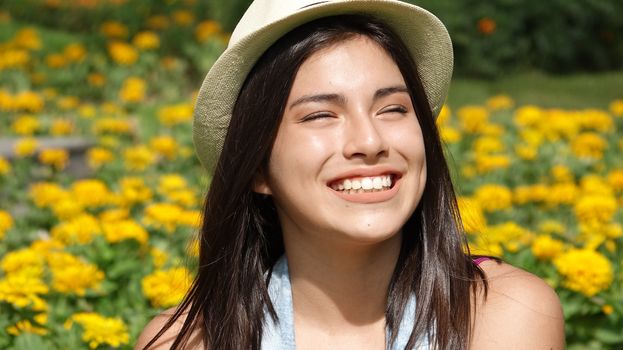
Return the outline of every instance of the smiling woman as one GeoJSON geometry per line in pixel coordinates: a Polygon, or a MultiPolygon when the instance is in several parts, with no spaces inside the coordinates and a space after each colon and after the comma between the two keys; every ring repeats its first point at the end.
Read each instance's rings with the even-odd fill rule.
{"type": "Polygon", "coordinates": [[[200,348],[215,349],[433,349],[501,348],[513,343],[516,349],[553,348],[564,347],[562,320],[558,298],[546,284],[532,275],[502,263],[473,261],[460,223],[455,196],[435,121],[446,94],[452,69],[451,45],[444,26],[431,14],[418,7],[395,1],[294,1],[258,0],[253,3],[233,33],[231,45],[211,69],[199,94],[195,116],[195,142],[200,160],[214,176],[206,201],[200,243],[200,265],[196,279],[181,305],[158,316],[145,328],[136,349],[200,348]]]}

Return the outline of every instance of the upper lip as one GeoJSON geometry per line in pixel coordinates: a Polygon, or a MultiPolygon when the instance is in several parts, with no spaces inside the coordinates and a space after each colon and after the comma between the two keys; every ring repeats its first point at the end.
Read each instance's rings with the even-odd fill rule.
{"type": "Polygon", "coordinates": [[[328,186],[334,183],[348,178],[359,177],[368,177],[388,175],[393,175],[397,178],[400,178],[402,176],[402,172],[393,167],[389,166],[376,166],[372,167],[365,167],[353,169],[343,172],[337,175],[328,181],[328,186]]]}

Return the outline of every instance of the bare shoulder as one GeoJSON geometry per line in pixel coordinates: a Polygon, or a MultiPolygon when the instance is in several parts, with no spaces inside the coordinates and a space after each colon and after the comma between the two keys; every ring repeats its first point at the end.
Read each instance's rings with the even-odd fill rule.
{"type": "Polygon", "coordinates": [[[537,276],[523,270],[504,263],[499,264],[494,261],[485,261],[480,265],[485,272],[489,287],[488,295],[485,301],[479,296],[475,317],[475,326],[472,347],[479,349],[492,349],[507,348],[512,343],[512,349],[564,349],[564,318],[561,305],[558,296],[550,286],[537,276]]]}
{"type": "MultiPolygon", "coordinates": [[[[177,308],[173,307],[162,312],[151,320],[145,327],[141,333],[133,350],[143,350],[146,345],[150,342],[152,338],[156,336],[174,314],[177,308]]],[[[183,312],[181,315],[170,328],[166,330],[158,340],[147,349],[151,350],[167,350],[171,348],[185,321],[187,316],[187,312],[183,312]]],[[[188,348],[193,349],[200,349],[201,340],[199,336],[198,332],[193,332],[190,339],[188,348]]]]}

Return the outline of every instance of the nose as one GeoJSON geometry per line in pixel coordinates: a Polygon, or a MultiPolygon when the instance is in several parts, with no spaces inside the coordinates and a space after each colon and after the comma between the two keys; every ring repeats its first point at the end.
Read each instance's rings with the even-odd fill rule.
{"type": "Polygon", "coordinates": [[[376,160],[381,156],[387,154],[388,150],[388,144],[384,134],[381,132],[380,125],[375,124],[375,120],[370,116],[364,113],[351,116],[345,127],[345,141],[343,150],[345,158],[349,159],[354,158],[361,158],[367,161],[376,160]]]}

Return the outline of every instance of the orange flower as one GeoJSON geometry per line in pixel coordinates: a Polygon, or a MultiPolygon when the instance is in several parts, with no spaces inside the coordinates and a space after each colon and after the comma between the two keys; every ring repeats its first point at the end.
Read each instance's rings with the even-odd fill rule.
{"type": "Polygon", "coordinates": [[[492,19],[488,17],[484,17],[479,20],[477,25],[478,29],[482,34],[487,35],[493,34],[496,30],[496,26],[497,26],[496,22],[492,19]]]}

